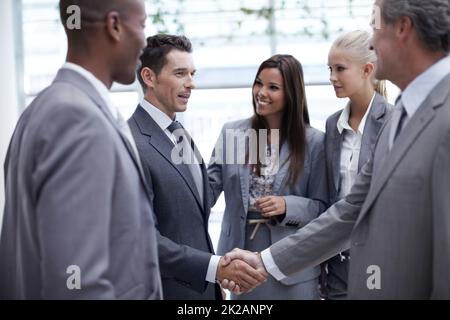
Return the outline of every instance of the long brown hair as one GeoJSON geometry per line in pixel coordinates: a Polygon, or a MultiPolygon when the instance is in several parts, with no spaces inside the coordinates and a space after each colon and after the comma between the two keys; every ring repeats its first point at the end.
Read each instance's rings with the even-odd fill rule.
{"type": "MultiPolygon", "coordinates": [[[[271,68],[275,68],[279,70],[283,78],[284,90],[284,104],[285,102],[280,131],[280,146],[285,143],[288,143],[289,149],[289,155],[287,159],[289,162],[289,174],[288,185],[294,185],[302,172],[304,165],[305,151],[307,146],[306,135],[306,127],[310,125],[310,122],[306,98],[303,71],[302,65],[297,59],[290,55],[282,55],[278,54],[273,56],[261,64],[257,72],[253,86],[255,86],[256,80],[263,69],[271,68]]],[[[267,123],[264,118],[256,113],[256,103],[254,95],[253,98],[253,104],[254,114],[251,119],[251,126],[257,133],[261,129],[269,129],[267,123]]],[[[252,169],[256,169],[257,174],[260,175],[261,171],[261,162],[259,157],[252,157],[258,159],[256,164],[252,165],[252,169]]],[[[258,142],[256,151],[258,155],[260,146],[259,135],[257,135],[258,142]]]]}

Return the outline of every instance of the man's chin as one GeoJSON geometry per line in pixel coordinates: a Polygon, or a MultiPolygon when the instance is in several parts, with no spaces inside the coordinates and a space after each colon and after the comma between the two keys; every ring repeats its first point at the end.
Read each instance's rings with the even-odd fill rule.
{"type": "Polygon", "coordinates": [[[115,79],[115,83],[116,82],[123,85],[130,85],[134,83],[136,79],[136,76],[134,72],[133,73],[128,75],[124,75],[117,79],[115,79]]]}
{"type": "Polygon", "coordinates": [[[177,114],[179,112],[185,112],[187,109],[187,104],[185,105],[178,105],[176,109],[177,114]]]}

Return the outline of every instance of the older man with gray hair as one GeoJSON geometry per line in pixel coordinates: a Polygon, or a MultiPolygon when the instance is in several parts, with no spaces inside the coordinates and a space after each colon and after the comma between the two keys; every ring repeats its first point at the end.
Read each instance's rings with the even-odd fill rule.
{"type": "MultiPolygon", "coordinates": [[[[228,255],[228,259],[243,258],[259,268],[264,268],[278,280],[323,261],[339,252],[350,248],[349,299],[450,299],[450,59],[448,55],[450,42],[450,0],[376,0],[376,12],[380,12],[371,44],[377,55],[376,78],[390,80],[401,89],[401,94],[397,100],[395,110],[382,129],[374,150],[373,158],[364,166],[353,187],[351,193],[320,216],[294,234],[276,243],[259,254],[237,250],[228,255]]],[[[226,286],[235,291],[240,290],[234,283],[224,282],[226,286]]]]}

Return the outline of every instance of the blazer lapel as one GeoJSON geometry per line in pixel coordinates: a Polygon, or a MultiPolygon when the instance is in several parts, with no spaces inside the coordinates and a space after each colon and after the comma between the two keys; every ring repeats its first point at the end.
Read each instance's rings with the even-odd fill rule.
{"type": "MultiPolygon", "coordinates": [[[[171,154],[174,149],[174,144],[145,110],[140,106],[139,106],[134,117],[141,132],[143,134],[149,137],[149,142],[179,173],[181,175],[194,196],[201,209],[203,210],[204,206],[201,201],[190,170],[186,164],[174,164],[171,158],[171,154]]],[[[204,172],[202,177],[205,178],[204,172]]]]}
{"type": "Polygon", "coordinates": [[[209,211],[209,198],[210,194],[209,193],[208,178],[209,180],[206,166],[203,159],[201,159],[201,163],[200,165],[202,173],[203,181],[204,181],[203,186],[203,195],[204,193],[203,200],[203,204],[202,208],[204,209],[203,211],[205,215],[206,220],[207,222],[209,211]]]}
{"type": "Polygon", "coordinates": [[[335,124],[332,132],[331,139],[331,151],[332,149],[331,157],[331,161],[332,181],[334,185],[334,189],[337,196],[340,189],[340,174],[341,150],[343,142],[343,134],[340,134],[335,124]]]}
{"type": "MultiPolygon", "coordinates": [[[[417,138],[429,124],[435,116],[435,109],[443,104],[449,93],[448,88],[450,80],[450,76],[447,76],[430,94],[426,100],[421,105],[404,129],[400,133],[396,140],[393,148],[384,158],[382,166],[383,170],[378,170],[379,174],[372,177],[371,188],[357,221],[355,227],[360,223],[391,176],[398,165],[409,149],[417,139],[417,138]]],[[[381,144],[376,150],[385,150],[388,143],[389,133],[392,124],[391,120],[384,131],[389,130],[383,134],[381,144]]]]}
{"type": "Polygon", "coordinates": [[[384,122],[385,115],[387,111],[386,106],[387,102],[377,93],[374,99],[372,107],[365,126],[362,138],[361,147],[358,165],[358,172],[360,172],[361,168],[365,165],[370,158],[372,153],[372,149],[376,141],[379,132],[384,122]]]}
{"type": "Polygon", "coordinates": [[[288,158],[289,154],[289,148],[287,144],[288,143],[284,143],[279,151],[278,162],[279,167],[277,172],[275,178],[273,186],[273,194],[275,195],[279,194],[280,188],[282,184],[282,183],[285,179],[288,172],[289,166],[288,158]]]}
{"type": "MultiPolygon", "coordinates": [[[[249,188],[250,170],[250,166],[245,164],[237,164],[240,182],[241,192],[241,196],[243,204],[245,215],[248,211],[249,201],[249,188]]],[[[238,151],[238,146],[245,146],[245,135],[241,133],[238,137],[239,141],[234,145],[234,154],[239,158],[240,154],[238,154],[239,150],[238,151]]],[[[248,146],[244,149],[248,152],[248,146]]],[[[247,129],[241,129],[245,131],[247,129]]]]}

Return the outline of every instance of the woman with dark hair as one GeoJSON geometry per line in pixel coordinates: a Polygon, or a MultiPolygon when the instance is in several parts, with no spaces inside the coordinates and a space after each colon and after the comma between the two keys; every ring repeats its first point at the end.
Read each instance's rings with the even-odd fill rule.
{"type": "MultiPolygon", "coordinates": [[[[222,191],[225,195],[226,206],[223,219],[218,252],[224,254],[237,247],[253,251],[261,251],[275,242],[296,231],[318,216],[326,208],[328,196],[324,152],[324,134],[310,126],[306,100],[302,66],[292,55],[276,55],[262,63],[257,72],[253,86],[253,102],[254,114],[251,118],[225,124],[215,148],[208,169],[209,179],[213,195],[214,204],[222,191]]],[[[233,299],[319,299],[318,280],[321,269],[317,266],[303,271],[280,282],[272,278],[251,292],[240,296],[232,296],[233,299]]]]}

